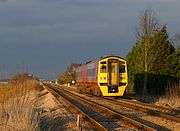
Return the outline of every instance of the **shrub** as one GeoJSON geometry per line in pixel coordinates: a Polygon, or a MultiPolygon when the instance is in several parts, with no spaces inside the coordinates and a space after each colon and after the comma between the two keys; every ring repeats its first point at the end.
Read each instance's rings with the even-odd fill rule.
{"type": "Polygon", "coordinates": [[[31,131],[38,130],[38,125],[40,117],[37,111],[35,111],[37,104],[37,93],[34,89],[38,84],[38,82],[34,80],[30,80],[26,79],[27,80],[18,80],[10,87],[12,88],[5,88],[1,87],[0,90],[1,94],[0,95],[0,126],[6,130],[26,130],[31,131]]]}
{"type": "Polygon", "coordinates": [[[179,103],[180,99],[180,83],[175,83],[177,84],[171,83],[173,84],[169,84],[166,89],[166,94],[164,96],[160,98],[156,104],[160,105],[169,106],[175,108],[180,108],[180,101],[179,103]]]}

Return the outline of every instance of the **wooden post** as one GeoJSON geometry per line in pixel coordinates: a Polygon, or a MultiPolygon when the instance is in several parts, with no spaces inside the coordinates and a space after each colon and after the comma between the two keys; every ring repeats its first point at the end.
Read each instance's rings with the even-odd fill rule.
{"type": "Polygon", "coordinates": [[[78,114],[77,119],[77,131],[82,131],[82,115],[80,114],[78,114]]]}

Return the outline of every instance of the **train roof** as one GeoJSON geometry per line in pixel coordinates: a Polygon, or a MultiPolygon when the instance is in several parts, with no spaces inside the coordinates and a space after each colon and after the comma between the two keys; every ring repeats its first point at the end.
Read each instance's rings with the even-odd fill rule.
{"type": "Polygon", "coordinates": [[[107,55],[109,56],[99,57],[101,58],[96,60],[90,61],[86,61],[88,62],[83,63],[78,67],[80,67],[84,65],[85,65],[98,62],[100,60],[110,57],[115,57],[125,60],[124,58],[114,55],[107,55]]]}
{"type": "Polygon", "coordinates": [[[101,56],[100,60],[110,57],[115,57],[125,60],[124,58],[114,55],[110,55],[102,57],[101,56]]]}

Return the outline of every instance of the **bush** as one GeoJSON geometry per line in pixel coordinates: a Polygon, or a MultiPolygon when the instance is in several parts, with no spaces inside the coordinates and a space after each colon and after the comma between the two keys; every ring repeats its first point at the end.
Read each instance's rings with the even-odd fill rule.
{"type": "Polygon", "coordinates": [[[171,83],[167,86],[166,90],[166,94],[158,100],[156,104],[163,106],[169,106],[175,108],[180,108],[180,101],[179,103],[180,99],[180,83],[171,83]]]}
{"type": "Polygon", "coordinates": [[[6,88],[0,87],[0,93],[1,91],[0,98],[0,123],[1,129],[10,130],[26,130],[31,131],[38,130],[38,125],[40,117],[38,113],[38,112],[35,111],[37,104],[37,93],[34,89],[38,84],[38,82],[34,80],[24,80],[18,81],[18,80],[10,87],[12,88],[6,88]]]}
{"type": "Polygon", "coordinates": [[[69,83],[71,83],[73,79],[72,76],[66,73],[62,74],[58,77],[58,82],[62,84],[69,83]]]}

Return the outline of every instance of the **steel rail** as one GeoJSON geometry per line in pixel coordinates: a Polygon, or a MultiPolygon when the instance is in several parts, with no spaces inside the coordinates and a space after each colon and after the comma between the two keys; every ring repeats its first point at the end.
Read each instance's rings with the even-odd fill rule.
{"type": "Polygon", "coordinates": [[[112,110],[105,107],[101,106],[96,103],[83,98],[72,93],[68,91],[64,90],[60,89],[62,90],[55,88],[59,91],[62,92],[62,91],[64,92],[75,99],[80,99],[78,100],[85,102],[83,103],[87,103],[91,105],[92,105],[92,106],[105,111],[113,115],[114,116],[115,116],[120,119],[125,121],[134,126],[138,129],[143,130],[154,131],[158,129],[154,129],[154,128],[139,122],[132,119],[128,117],[115,112],[115,111],[112,110]]]}
{"type": "MultiPolygon", "coordinates": [[[[155,110],[145,108],[138,106],[125,103],[117,102],[119,101],[114,101],[110,99],[106,98],[103,98],[92,95],[91,97],[93,97],[97,99],[109,101],[107,102],[122,106],[127,107],[127,108],[136,110],[142,112],[147,113],[151,115],[164,118],[170,120],[178,122],[180,122],[180,118],[178,117],[176,117],[172,115],[162,112],[155,110]]],[[[63,87],[64,88],[63,86],[59,86],[59,87],[63,87]]],[[[146,106],[146,103],[145,104],[146,106]]]]}
{"type": "Polygon", "coordinates": [[[121,99],[121,101],[124,101],[128,103],[136,104],[148,107],[155,108],[161,110],[162,110],[178,113],[176,114],[180,114],[180,110],[168,107],[163,107],[151,104],[141,102],[137,101],[133,101],[125,99],[121,99]]]}
{"type": "MultiPolygon", "coordinates": [[[[138,101],[132,101],[125,98],[126,99],[122,99],[119,101],[121,101],[134,104],[137,105],[135,104],[143,106],[147,108],[150,108],[148,107],[153,108],[166,111],[171,112],[172,112],[172,116],[174,112],[175,113],[178,114],[176,115],[180,114],[180,109],[177,109],[169,107],[163,107],[156,105],[145,103],[138,101]]],[[[105,99],[106,99],[113,100],[111,99],[102,97],[105,99]]],[[[87,94],[85,94],[91,96],[91,97],[95,95],[91,95],[87,94]]],[[[171,115],[171,113],[168,114],[171,115]]]]}
{"type": "Polygon", "coordinates": [[[156,110],[149,109],[134,105],[126,104],[128,103],[123,103],[115,101],[110,100],[110,99],[105,98],[95,97],[98,99],[105,100],[109,102],[110,103],[111,103],[122,106],[132,109],[146,113],[156,116],[159,116],[164,118],[170,120],[178,122],[180,122],[180,118],[167,114],[159,111],[154,111],[156,110]]]}
{"type": "Polygon", "coordinates": [[[97,129],[101,131],[108,131],[108,129],[107,129],[98,122],[89,116],[77,107],[70,102],[63,96],[56,92],[55,90],[51,89],[52,88],[46,85],[45,88],[50,91],[53,95],[57,96],[61,96],[61,97],[63,100],[64,101],[72,108],[77,112],[77,113],[82,114],[83,118],[87,120],[97,129]]]}

